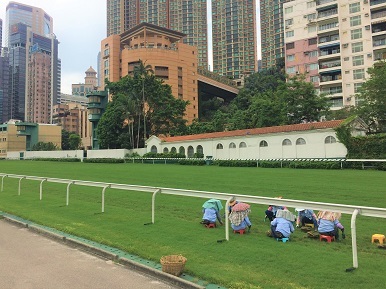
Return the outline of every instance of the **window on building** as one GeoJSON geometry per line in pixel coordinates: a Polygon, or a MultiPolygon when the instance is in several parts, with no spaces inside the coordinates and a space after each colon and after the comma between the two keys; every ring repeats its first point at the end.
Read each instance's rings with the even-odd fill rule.
{"type": "Polygon", "coordinates": [[[204,153],[203,147],[200,145],[198,145],[196,149],[197,154],[199,154],[203,155],[204,153]]]}
{"type": "Polygon", "coordinates": [[[245,142],[240,142],[239,147],[240,148],[246,148],[247,146],[245,142]]]}
{"type": "Polygon", "coordinates": [[[293,54],[291,55],[287,55],[286,60],[289,61],[294,61],[295,59],[295,55],[293,54]]]}
{"type": "Polygon", "coordinates": [[[170,150],[166,147],[162,150],[164,151],[162,152],[167,154],[169,151],[170,150]]]}
{"type": "Polygon", "coordinates": [[[360,12],[360,2],[355,2],[357,3],[353,3],[349,4],[349,11],[350,15],[352,13],[360,12]]]}
{"type": "Polygon", "coordinates": [[[359,93],[361,87],[363,83],[361,82],[359,83],[354,83],[354,93],[359,93]]]}
{"type": "Polygon", "coordinates": [[[287,31],[286,34],[287,39],[289,37],[293,37],[294,35],[294,30],[290,30],[292,31],[287,31]]]}
{"type": "Polygon", "coordinates": [[[361,15],[357,15],[357,16],[350,17],[350,25],[351,27],[361,25],[361,15]]]}
{"type": "Polygon", "coordinates": [[[359,79],[364,79],[365,77],[365,73],[364,69],[356,69],[358,70],[353,70],[353,78],[354,80],[359,79]]]}
{"type": "Polygon", "coordinates": [[[358,42],[356,43],[352,43],[352,53],[356,53],[364,51],[363,50],[363,42],[358,42]]]}
{"type": "Polygon", "coordinates": [[[310,58],[311,57],[317,57],[318,55],[318,51],[316,50],[312,51],[309,53],[310,58]]]}
{"type": "Polygon", "coordinates": [[[358,29],[351,30],[351,39],[353,40],[357,39],[362,38],[362,29],[360,28],[358,29]]]}
{"type": "Polygon", "coordinates": [[[293,11],[293,6],[289,6],[291,7],[287,7],[284,9],[284,13],[287,14],[294,12],[293,11]]]}
{"type": "Polygon", "coordinates": [[[311,1],[307,2],[307,8],[311,8],[316,6],[316,1],[311,1]]]}
{"type": "Polygon", "coordinates": [[[171,153],[176,153],[177,151],[175,147],[172,147],[171,149],[171,153]]]}
{"type": "Polygon", "coordinates": [[[220,142],[218,145],[217,143],[216,149],[223,149],[223,146],[220,142]]]}
{"type": "Polygon", "coordinates": [[[189,146],[187,151],[188,155],[187,154],[188,158],[192,158],[194,155],[194,148],[191,146],[189,146]]]}
{"type": "Polygon", "coordinates": [[[292,142],[288,139],[284,139],[282,143],[282,146],[291,146],[292,144],[292,142]]]}
{"type": "Polygon", "coordinates": [[[292,74],[296,72],[295,66],[291,66],[293,67],[288,67],[286,70],[288,74],[292,74]]]}
{"type": "Polygon", "coordinates": [[[325,139],[325,144],[329,144],[336,143],[336,138],[332,136],[327,136],[325,139]]]}
{"type": "Polygon", "coordinates": [[[352,57],[353,65],[353,66],[357,66],[364,65],[364,56],[362,55],[357,55],[359,56],[354,56],[352,57]]]}
{"type": "Polygon", "coordinates": [[[290,43],[288,43],[286,44],[286,48],[287,50],[292,49],[294,49],[295,45],[294,46],[294,42],[290,43]]]}
{"type": "Polygon", "coordinates": [[[180,154],[185,155],[185,148],[182,146],[180,146],[179,151],[180,154]]]}
{"type": "Polygon", "coordinates": [[[235,149],[236,148],[236,144],[232,142],[232,143],[229,144],[229,148],[231,149],[235,149]]]}
{"type": "Polygon", "coordinates": [[[294,24],[293,23],[293,19],[292,18],[290,19],[285,20],[285,24],[286,26],[294,24]]]}
{"type": "Polygon", "coordinates": [[[310,76],[310,82],[315,83],[319,83],[319,76],[310,76]]]}
{"type": "Polygon", "coordinates": [[[154,144],[151,148],[151,153],[157,153],[157,148],[154,144]]]}
{"type": "Polygon", "coordinates": [[[316,70],[318,69],[318,63],[313,63],[309,64],[308,69],[309,67],[309,71],[316,70]]]}
{"type": "Polygon", "coordinates": [[[263,140],[262,140],[259,145],[259,147],[268,147],[268,145],[267,141],[263,140]]]}
{"type": "Polygon", "coordinates": [[[308,45],[313,45],[317,44],[317,38],[310,38],[312,39],[308,39],[308,45]]]}
{"type": "Polygon", "coordinates": [[[298,138],[296,141],[296,145],[305,145],[306,143],[306,141],[302,138],[298,138]]]}

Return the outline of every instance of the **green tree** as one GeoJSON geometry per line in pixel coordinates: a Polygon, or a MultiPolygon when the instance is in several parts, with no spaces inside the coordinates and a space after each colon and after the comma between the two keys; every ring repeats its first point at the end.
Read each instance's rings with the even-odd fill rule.
{"type": "Polygon", "coordinates": [[[58,148],[54,143],[50,142],[38,142],[32,147],[32,151],[53,151],[58,150],[58,148]]]}
{"type": "Polygon", "coordinates": [[[78,134],[74,133],[70,133],[69,140],[69,145],[71,150],[78,150],[81,146],[82,143],[81,138],[78,134]]]}
{"type": "Polygon", "coordinates": [[[283,114],[287,117],[286,124],[295,124],[303,122],[307,122],[318,121],[322,115],[324,115],[329,109],[330,105],[327,98],[322,95],[318,95],[312,83],[305,81],[305,75],[296,75],[288,78],[287,82],[283,83],[277,90],[277,98],[284,102],[283,109],[283,114]]]}
{"type": "Polygon", "coordinates": [[[98,125],[98,135],[101,147],[126,147],[130,148],[144,146],[145,141],[149,135],[153,135],[164,134],[168,135],[180,131],[185,131],[186,121],[183,117],[188,102],[173,97],[170,86],[166,84],[162,80],[155,77],[149,65],[144,65],[140,60],[138,68],[135,69],[133,76],[128,75],[113,83],[107,81],[107,88],[113,96],[112,101],[108,106],[98,125]]]}
{"type": "Polygon", "coordinates": [[[70,150],[69,138],[70,134],[69,132],[63,129],[61,133],[61,146],[62,150],[70,150]]]}
{"type": "Polygon", "coordinates": [[[357,97],[361,100],[360,104],[358,107],[358,115],[368,124],[370,132],[386,132],[386,87],[385,83],[386,75],[386,61],[381,61],[376,63],[375,63],[373,67],[368,69],[367,71],[370,77],[363,84],[357,97]]]}

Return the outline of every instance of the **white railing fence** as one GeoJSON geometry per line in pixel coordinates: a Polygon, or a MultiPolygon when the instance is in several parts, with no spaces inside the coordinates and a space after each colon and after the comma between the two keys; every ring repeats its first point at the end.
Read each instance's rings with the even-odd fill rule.
{"type": "Polygon", "coordinates": [[[352,252],[353,256],[353,267],[346,270],[358,269],[358,262],[356,236],[356,218],[358,214],[371,217],[386,218],[386,208],[369,207],[339,204],[316,202],[288,199],[281,199],[246,195],[190,190],[145,186],[88,181],[31,176],[0,173],[1,179],[1,192],[3,192],[4,184],[4,177],[19,179],[18,195],[21,195],[21,184],[23,179],[40,181],[40,201],[43,197],[43,182],[63,183],[67,184],[66,205],[69,206],[70,186],[75,185],[98,187],[102,188],[102,206],[101,211],[104,212],[105,204],[105,192],[107,188],[133,191],[146,192],[152,193],[152,210],[151,223],[146,224],[155,224],[155,205],[156,195],[160,193],[164,194],[204,198],[213,198],[221,200],[226,200],[225,213],[225,239],[216,242],[229,241],[229,212],[227,208],[232,197],[236,197],[238,201],[242,202],[267,205],[284,206],[294,208],[302,207],[317,210],[325,210],[347,214],[351,215],[352,252]]]}

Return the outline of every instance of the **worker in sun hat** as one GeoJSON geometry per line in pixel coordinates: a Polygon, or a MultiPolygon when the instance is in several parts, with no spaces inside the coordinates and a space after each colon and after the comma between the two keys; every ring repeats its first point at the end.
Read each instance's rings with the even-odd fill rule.
{"type": "Polygon", "coordinates": [[[324,235],[330,236],[334,236],[336,240],[339,240],[339,229],[341,230],[342,234],[342,238],[345,239],[344,228],[342,224],[341,224],[339,220],[341,216],[341,213],[332,212],[328,211],[319,211],[318,216],[318,225],[319,223],[318,230],[319,234],[324,235]]]}
{"type": "Polygon", "coordinates": [[[289,237],[294,231],[294,227],[292,221],[294,220],[294,216],[289,212],[287,214],[288,210],[283,210],[279,209],[278,211],[277,209],[277,217],[272,221],[271,222],[271,231],[267,234],[269,237],[280,238],[289,238],[289,237]]]}
{"type": "Polygon", "coordinates": [[[306,224],[313,224],[314,226],[315,231],[317,231],[317,225],[318,227],[317,221],[317,217],[314,212],[313,210],[309,209],[299,208],[297,208],[294,210],[298,212],[298,216],[296,222],[296,227],[300,227],[300,224],[303,228],[305,225],[306,224]]]}
{"type": "MultiPolygon", "coordinates": [[[[278,210],[280,209],[283,210],[287,208],[284,206],[280,206],[270,205],[266,211],[265,212],[265,217],[264,222],[267,217],[271,222],[276,216],[277,209],[278,210]]],[[[274,198],[281,199],[282,199],[282,196],[279,196],[277,197],[274,198]]]]}
{"type": "Polygon", "coordinates": [[[218,220],[220,224],[223,224],[219,213],[220,211],[223,207],[220,200],[214,199],[210,199],[204,203],[202,208],[203,215],[202,220],[200,223],[205,225],[210,224],[216,224],[216,220],[218,220]]]}
{"type": "Polygon", "coordinates": [[[239,202],[237,201],[235,196],[233,196],[229,202],[229,206],[228,207],[229,215],[232,211],[232,207],[239,202]]]}

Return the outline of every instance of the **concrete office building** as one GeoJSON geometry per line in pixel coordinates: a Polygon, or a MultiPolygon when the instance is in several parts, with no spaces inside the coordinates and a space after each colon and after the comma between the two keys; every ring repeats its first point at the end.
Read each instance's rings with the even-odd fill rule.
{"type": "Polygon", "coordinates": [[[143,22],[149,23],[166,28],[184,33],[187,36],[181,40],[183,43],[196,46],[198,50],[198,65],[206,68],[208,67],[207,8],[207,0],[176,0],[160,1],[120,0],[107,0],[107,36],[116,35],[120,34],[130,29],[143,22]]]}
{"type": "Polygon", "coordinates": [[[86,74],[84,83],[74,84],[72,84],[72,95],[84,96],[84,97],[89,93],[95,90],[97,90],[98,84],[97,73],[90,65],[90,68],[84,73],[86,74]]]}
{"type": "Polygon", "coordinates": [[[92,126],[91,122],[88,119],[88,114],[87,105],[82,105],[78,103],[69,102],[67,103],[54,105],[53,110],[53,124],[57,124],[63,128],[61,129],[78,134],[81,138],[83,147],[89,149],[91,148],[92,126]]]}
{"type": "Polygon", "coordinates": [[[1,17],[0,19],[0,48],[2,48],[2,31],[3,23],[1,17]]]}
{"type": "Polygon", "coordinates": [[[53,18],[48,15],[43,9],[37,7],[31,6],[16,2],[10,1],[6,8],[5,34],[5,46],[8,47],[9,45],[9,30],[11,26],[18,23],[22,23],[30,27],[33,32],[41,35],[46,36],[53,33],[53,18]]]}
{"type": "Polygon", "coordinates": [[[256,28],[256,4],[255,0],[212,0],[212,31],[213,53],[213,72],[232,78],[236,80],[241,79],[249,74],[257,71],[257,51],[256,28]]]}
{"type": "Polygon", "coordinates": [[[8,108],[6,119],[15,119],[46,123],[52,123],[52,118],[51,112],[54,103],[56,104],[60,95],[60,85],[61,63],[58,57],[58,41],[52,31],[53,19],[41,9],[34,7],[14,2],[11,2],[7,5],[5,43],[8,45],[11,71],[10,76],[10,86],[8,100],[8,108]]]}
{"type": "Polygon", "coordinates": [[[363,0],[365,1],[321,0],[315,1],[297,0],[284,3],[284,21],[286,25],[285,41],[286,67],[287,73],[291,74],[308,72],[309,79],[319,88],[321,93],[326,93],[332,103],[333,108],[339,109],[345,106],[356,105],[360,100],[355,95],[367,76],[366,70],[380,60],[386,59],[386,1],[363,0]]]}
{"type": "Polygon", "coordinates": [[[275,66],[284,56],[284,38],[283,15],[283,3],[290,0],[260,0],[260,10],[261,32],[261,69],[266,69],[275,66]]]}

